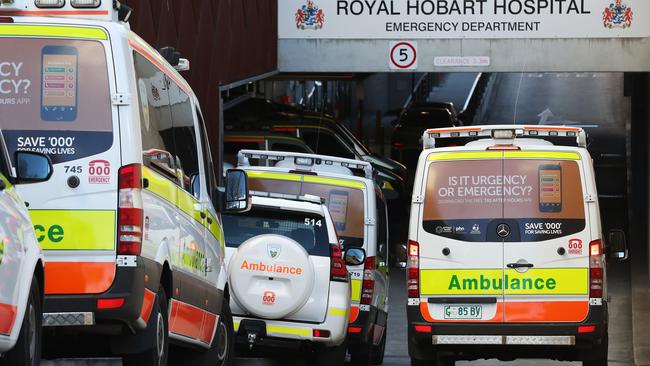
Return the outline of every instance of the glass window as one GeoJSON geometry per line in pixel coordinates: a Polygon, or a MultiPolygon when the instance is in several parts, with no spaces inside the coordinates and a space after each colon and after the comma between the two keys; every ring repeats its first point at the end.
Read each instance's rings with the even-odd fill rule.
{"type": "Polygon", "coordinates": [[[247,240],[256,236],[266,234],[272,234],[281,235],[293,239],[305,248],[310,255],[325,256],[329,257],[330,253],[327,225],[323,216],[307,213],[302,213],[255,208],[246,213],[234,215],[223,215],[226,246],[236,248],[247,240]]]}
{"type": "Polygon", "coordinates": [[[176,167],[178,176],[183,188],[198,198],[200,191],[195,191],[192,186],[192,182],[199,182],[198,144],[196,138],[196,133],[194,125],[194,110],[189,95],[184,91],[174,82],[168,79],[172,121],[173,125],[173,131],[177,161],[176,167]]]}
{"type": "Polygon", "coordinates": [[[341,244],[345,247],[359,247],[363,246],[365,231],[365,205],[364,192],[359,189],[336,186],[327,184],[305,183],[282,180],[249,178],[249,189],[253,191],[270,192],[297,195],[302,195],[309,194],[324,198],[336,228],[341,244]]]}
{"type": "Polygon", "coordinates": [[[237,155],[240,150],[260,150],[263,146],[263,142],[246,142],[232,141],[224,140],[224,162],[232,164],[233,166],[237,166],[237,155]]]}
{"type": "Polygon", "coordinates": [[[272,145],[272,150],[275,151],[291,152],[304,153],[311,153],[308,148],[302,145],[294,143],[280,142],[273,142],[272,145]]]}
{"type": "Polygon", "coordinates": [[[577,162],[571,161],[522,160],[507,159],[502,160],[453,161],[435,162],[429,166],[424,206],[423,229],[433,234],[465,241],[501,241],[496,235],[496,225],[506,222],[518,227],[509,237],[508,241],[539,241],[548,240],[581,232],[585,226],[585,211],[583,199],[581,174],[577,162]]]}
{"type": "Polygon", "coordinates": [[[213,162],[212,158],[210,145],[208,140],[204,122],[201,113],[196,109],[196,115],[198,119],[199,123],[199,129],[200,137],[203,147],[203,157],[206,174],[207,193],[211,196],[217,186],[216,176],[214,170],[213,162]]]}
{"type": "Polygon", "coordinates": [[[516,221],[519,227],[520,241],[541,241],[553,239],[578,233],[585,229],[585,210],[581,174],[578,164],[574,161],[544,160],[524,160],[506,159],[504,163],[504,219],[516,221]],[[514,190],[519,183],[523,188],[523,193],[514,190]],[[505,190],[510,187],[514,188],[510,193],[505,190]]]}
{"type": "Polygon", "coordinates": [[[411,127],[435,128],[438,127],[453,127],[453,120],[452,115],[447,109],[428,109],[426,110],[416,110],[408,112],[402,121],[403,125],[411,127]]]}
{"type": "Polygon", "coordinates": [[[334,135],[323,130],[319,130],[313,131],[314,130],[301,129],[300,132],[301,137],[312,150],[317,154],[339,157],[351,159],[357,158],[353,151],[334,135]]]}
{"type": "Polygon", "coordinates": [[[134,52],[134,62],[138,86],[138,92],[140,104],[140,122],[144,164],[160,173],[175,182],[179,181],[176,172],[176,150],[174,144],[174,137],[169,92],[169,82],[165,74],[154,65],[139,54],[134,52]]]}
{"type": "Polygon", "coordinates": [[[28,150],[48,154],[55,164],[79,159],[107,151],[112,146],[114,139],[112,128],[113,124],[108,69],[105,50],[102,42],[48,39],[13,38],[0,37],[0,54],[2,58],[0,74],[0,122],[8,149],[11,155],[18,150],[28,150]]]}

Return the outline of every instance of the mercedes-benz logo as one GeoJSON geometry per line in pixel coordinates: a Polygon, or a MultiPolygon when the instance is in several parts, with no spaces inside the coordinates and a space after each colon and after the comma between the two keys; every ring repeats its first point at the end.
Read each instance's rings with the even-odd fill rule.
{"type": "Polygon", "coordinates": [[[506,224],[500,224],[497,228],[497,233],[500,237],[504,238],[510,235],[511,232],[511,228],[506,224]]]}

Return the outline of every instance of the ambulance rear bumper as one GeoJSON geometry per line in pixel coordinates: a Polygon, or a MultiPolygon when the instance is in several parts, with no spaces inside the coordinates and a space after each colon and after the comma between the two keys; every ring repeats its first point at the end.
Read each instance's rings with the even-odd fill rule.
{"type": "Polygon", "coordinates": [[[424,360],[429,359],[437,352],[460,352],[468,354],[490,357],[500,357],[508,355],[524,358],[540,356],[534,352],[540,351],[542,355],[550,347],[569,350],[589,350],[595,345],[599,344],[607,333],[607,306],[605,302],[602,306],[590,306],[589,314],[584,321],[576,323],[430,323],[424,320],[417,306],[407,306],[409,353],[411,357],[424,360]],[[415,326],[425,326],[419,332],[415,330],[415,326]]]}
{"type": "Polygon", "coordinates": [[[137,322],[140,317],[143,302],[145,286],[144,282],[145,268],[142,258],[138,258],[136,265],[132,267],[117,267],[113,284],[109,290],[101,294],[75,295],[46,295],[44,301],[44,326],[79,326],[82,333],[84,328],[94,328],[93,332],[101,331],[101,325],[110,325],[113,330],[116,325],[126,325],[131,328],[137,328],[137,322]],[[119,303],[123,299],[123,305],[113,308],[99,308],[99,300],[115,300],[119,303]],[[94,325],[99,327],[87,327],[94,325]]]}

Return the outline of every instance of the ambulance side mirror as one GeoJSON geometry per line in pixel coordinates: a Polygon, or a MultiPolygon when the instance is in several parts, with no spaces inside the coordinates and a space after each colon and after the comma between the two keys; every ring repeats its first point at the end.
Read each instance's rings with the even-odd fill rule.
{"type": "Polygon", "coordinates": [[[245,171],[238,169],[231,169],[226,172],[225,183],[226,184],[225,189],[218,189],[217,197],[219,202],[214,205],[220,207],[223,212],[234,213],[240,213],[250,210],[251,204],[248,188],[248,179],[245,171]]]}
{"type": "Polygon", "coordinates": [[[621,261],[628,259],[629,251],[627,245],[625,231],[618,229],[611,229],[608,234],[607,247],[609,258],[614,259],[621,261]]]}
{"type": "Polygon", "coordinates": [[[360,265],[364,263],[366,258],[366,253],[364,249],[360,248],[350,248],[345,251],[344,257],[346,265],[351,266],[355,266],[360,265]]]}
{"type": "Polygon", "coordinates": [[[43,182],[49,180],[53,173],[53,167],[50,158],[46,155],[40,153],[28,151],[18,151],[15,153],[16,171],[16,183],[23,184],[43,182]]]}

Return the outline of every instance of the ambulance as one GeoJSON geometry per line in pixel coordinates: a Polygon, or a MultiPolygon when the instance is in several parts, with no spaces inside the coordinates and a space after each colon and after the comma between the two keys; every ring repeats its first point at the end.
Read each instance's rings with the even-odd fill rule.
{"type": "MultiPolygon", "coordinates": [[[[244,355],[251,352],[266,355],[272,352],[284,352],[297,349],[307,354],[316,365],[343,366],[346,358],[346,340],[348,329],[350,305],[350,285],[348,273],[331,215],[322,198],[308,195],[302,196],[251,191],[253,208],[244,214],[223,215],[227,253],[227,264],[231,294],[231,308],[234,315],[234,327],[237,332],[238,353],[244,355]]],[[[364,255],[363,249],[348,249],[346,255],[349,263],[355,266],[364,255]]]]}
{"type": "Polygon", "coordinates": [[[40,364],[42,338],[42,291],[44,284],[43,252],[40,248],[24,200],[16,193],[16,184],[31,184],[47,180],[52,175],[52,165],[47,156],[30,152],[21,152],[16,155],[16,165],[12,165],[0,133],[0,280],[0,344],[0,366],[21,365],[32,366],[40,364]]]}
{"type": "Polygon", "coordinates": [[[175,60],[174,65],[129,29],[130,8],[113,0],[4,0],[0,2],[0,120],[9,152],[30,151],[48,154],[55,167],[50,181],[17,188],[27,202],[37,236],[45,254],[44,317],[45,337],[63,348],[73,340],[98,338],[90,343],[108,348],[113,355],[122,356],[125,365],[166,365],[170,343],[178,346],[179,355],[195,364],[227,364],[231,356],[232,328],[224,263],[224,243],[220,212],[247,210],[246,176],[241,172],[229,172],[225,190],[217,186],[207,135],[197,97],[176,69],[187,69],[187,60],[175,60]]]}
{"type": "Polygon", "coordinates": [[[608,321],[605,253],[621,260],[627,256],[624,234],[620,231],[612,231],[607,242],[603,241],[593,164],[586,147],[586,134],[582,129],[572,127],[504,125],[426,130],[423,136],[424,149],[418,160],[409,227],[407,278],[408,347],[412,365],[451,365],[457,360],[496,358],[507,360],[529,357],[581,361],[586,365],[607,365],[608,345],[608,321]],[[436,148],[437,143],[449,138],[468,140],[464,146],[436,148]]]}
{"type": "Polygon", "coordinates": [[[268,192],[293,195],[314,195],[323,199],[334,222],[340,243],[345,253],[352,249],[361,249],[363,255],[356,257],[356,262],[348,265],[352,287],[347,344],[354,365],[382,364],[384,356],[388,308],[388,240],[387,209],[381,190],[375,182],[373,169],[369,162],[321,155],[271,151],[241,150],[238,155],[238,168],[247,172],[251,191],[268,192]]]}

